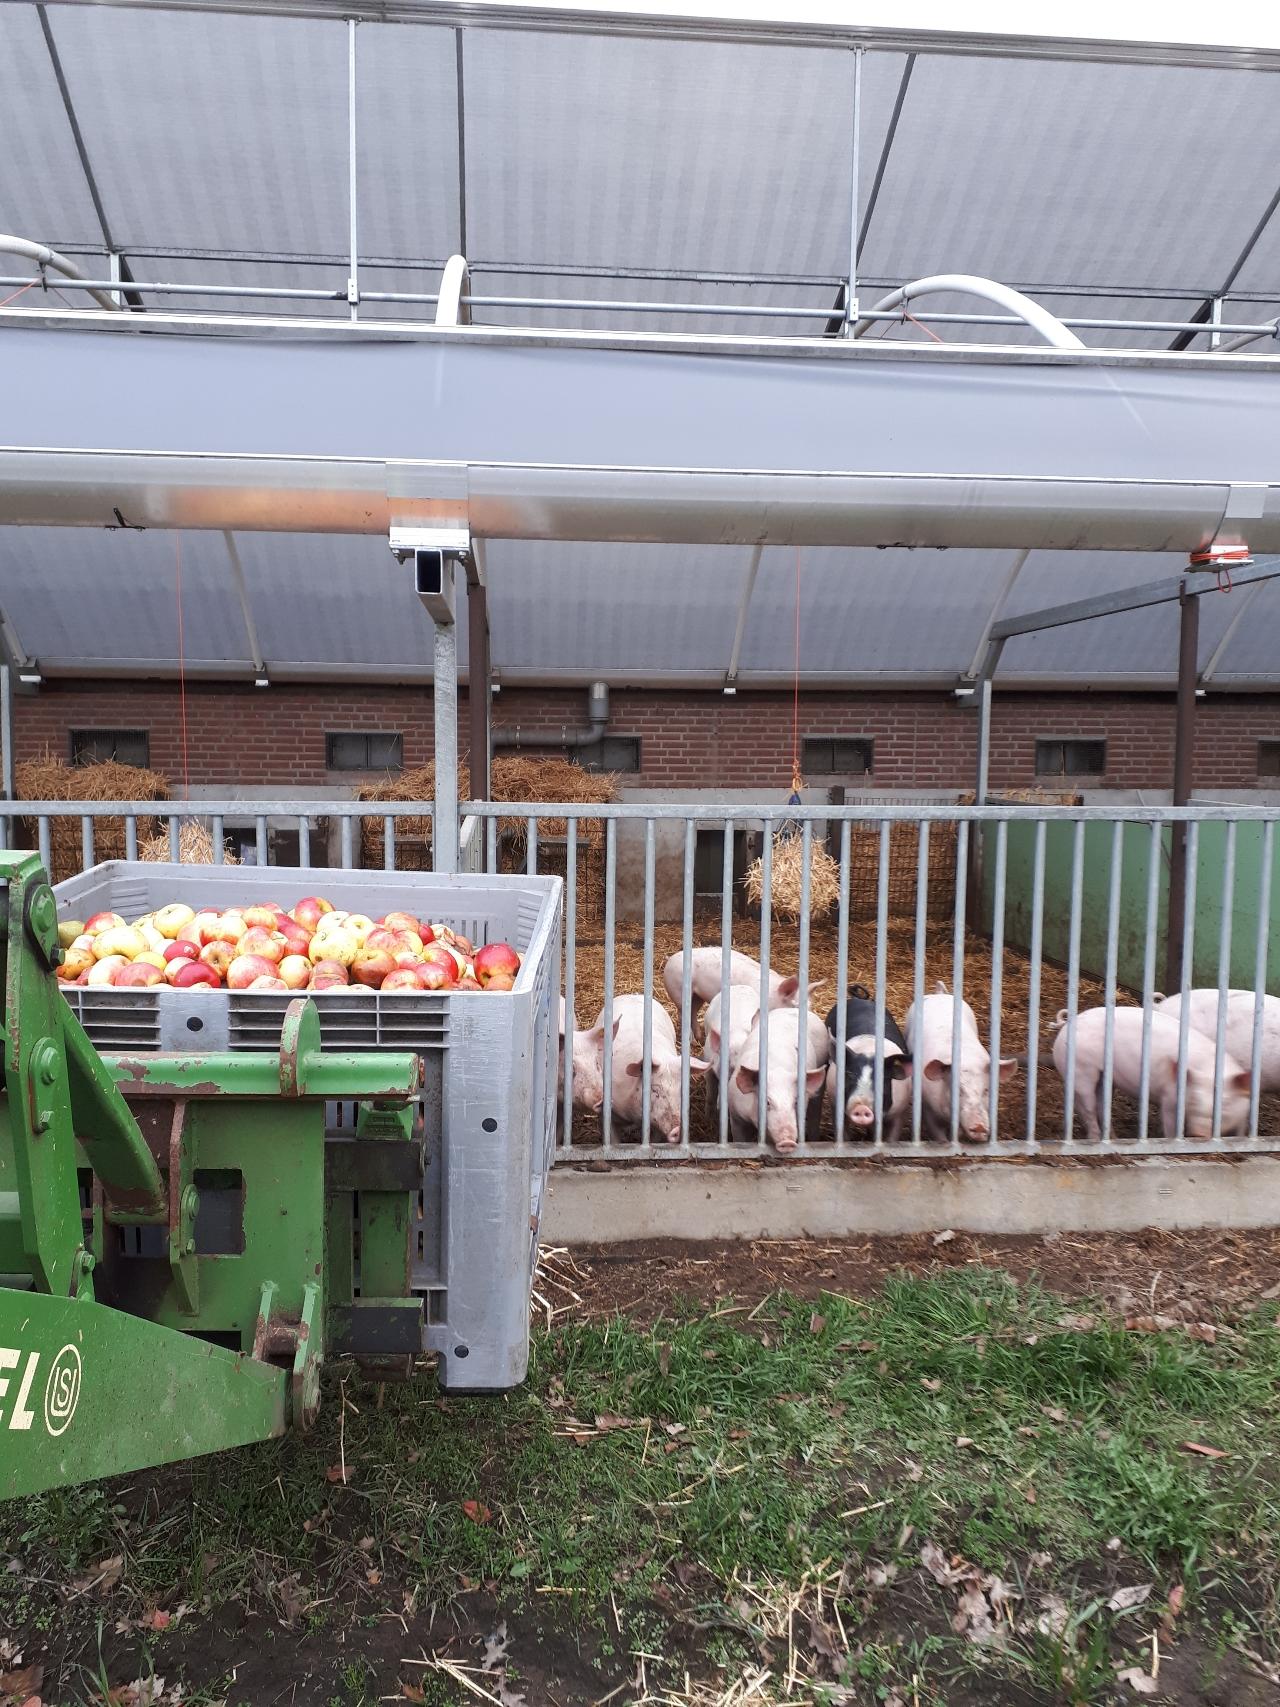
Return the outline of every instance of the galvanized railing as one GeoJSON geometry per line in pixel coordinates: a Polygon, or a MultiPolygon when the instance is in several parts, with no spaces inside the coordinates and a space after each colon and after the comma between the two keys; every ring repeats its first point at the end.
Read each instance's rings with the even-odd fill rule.
{"type": "MultiPolygon", "coordinates": [[[[898,805],[858,803],[845,806],[467,803],[459,842],[464,870],[562,869],[566,887],[564,986],[570,1030],[580,994],[600,999],[603,1104],[598,1116],[574,1112],[573,1048],[564,1047],[562,1160],[578,1154],[649,1160],[752,1155],[768,1148],[768,1029],[780,1012],[766,1005],[774,967],[798,976],[801,1014],[815,971],[825,977],[820,1013],[835,1003],[834,1100],[815,1129],[796,1074],[797,1155],[1002,1155],[1044,1152],[1211,1153],[1280,1148],[1280,1111],[1266,1093],[1280,1086],[1280,1035],[1268,1041],[1262,996],[1280,989],[1280,940],[1272,930],[1276,812],[1231,804],[1182,808],[898,805]],[[953,1071],[942,1142],[926,1138],[924,1074],[912,1072],[909,1136],[886,1142],[882,1109],[886,1020],[893,986],[919,1006],[931,962],[952,990],[951,1057],[963,1064],[967,1001],[979,1010],[988,1049],[989,1133],[976,1144],[961,1131],[960,1074],[953,1071]],[[1153,1075],[1152,1021],[1166,945],[1160,938],[1169,837],[1186,835],[1187,890],[1179,994],[1199,986],[1218,990],[1211,1135],[1186,1138],[1190,1013],[1184,999],[1179,1020],[1174,1137],[1154,1130],[1149,1105],[1153,1075]],[[723,1052],[715,1114],[694,1107],[693,1062],[701,1058],[691,977],[694,950],[719,946],[727,1039],[733,1010],[728,957],[736,945],[760,959],[760,1109],[752,1142],[732,1137],[727,1092],[732,1063],[723,1052]],[[679,998],[669,1008],[678,1036],[680,1140],[673,1144],[652,1136],[654,1004],[659,937],[680,966],[679,998]],[[845,989],[865,983],[875,995],[874,1124],[864,1140],[845,1131],[845,989]],[[614,1000],[634,991],[644,998],[639,1122],[617,1118],[613,1050],[614,1000]],[[1254,994],[1246,1133],[1224,1133],[1224,1096],[1231,1090],[1225,994],[1234,988],[1254,994]],[[1074,1098],[1081,1071],[1074,1020],[1089,1005],[1105,1012],[1098,1141],[1080,1135],[1074,1098]],[[1143,1013],[1138,1093],[1125,1108],[1115,1106],[1117,1005],[1137,1005],[1143,1013]],[[786,831],[802,850],[798,923],[774,917],[774,838],[786,831]],[[826,842],[838,873],[838,895],[826,920],[811,922],[809,902],[815,851],[826,842]],[[747,909],[736,848],[743,833],[755,840],[763,900],[747,909]],[[1003,1087],[998,1063],[1015,1032],[1022,1032],[1022,1091],[1003,1087]],[[700,835],[717,844],[718,884],[701,894],[696,883],[700,835]],[[1044,1029],[1059,1006],[1068,1013],[1061,1075],[1055,1073],[1044,1029]]],[[[117,820],[110,856],[137,857],[138,820],[167,820],[171,855],[178,860],[183,823],[198,820],[211,832],[218,863],[228,823],[252,824],[252,854],[271,864],[272,826],[296,827],[301,863],[310,863],[316,822],[330,820],[339,865],[358,864],[357,824],[374,825],[380,866],[396,868],[400,820],[431,816],[424,802],[278,801],[0,803],[0,830],[10,842],[18,819],[50,864],[56,824],[79,823],[79,865],[102,858],[101,821],[117,820]]]]}

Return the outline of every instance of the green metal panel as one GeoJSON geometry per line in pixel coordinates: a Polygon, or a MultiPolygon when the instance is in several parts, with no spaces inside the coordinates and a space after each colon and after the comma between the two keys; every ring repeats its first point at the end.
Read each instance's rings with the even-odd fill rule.
{"type": "Polygon", "coordinates": [[[289,1372],[94,1303],[0,1289],[0,1499],[187,1458],[280,1435],[286,1428],[289,1372]]]}
{"type": "MultiPolygon", "coordinates": [[[[1201,823],[1196,866],[1192,984],[1217,985],[1227,832],[1224,822],[1201,823]]],[[[1123,825],[1121,884],[1117,965],[1119,981],[1137,991],[1142,989],[1151,831],[1146,824],[1123,825]]],[[[1237,825],[1230,973],[1231,984],[1253,988],[1263,865],[1263,824],[1251,820],[1237,825]]],[[[1112,828],[1109,822],[1089,822],[1085,826],[1081,923],[1081,968],[1099,978],[1105,972],[1112,828]]],[[[1043,948],[1046,958],[1065,964],[1069,951],[1071,878],[1074,828],[1069,822],[1046,825],[1043,948]]],[[[1026,950],[1031,940],[1035,829],[1032,822],[1009,822],[1007,829],[1006,939],[1009,946],[1026,950]]],[[[1163,976],[1168,891],[1169,833],[1165,828],[1160,837],[1161,858],[1154,960],[1154,986],[1159,990],[1163,976]]],[[[1272,869],[1267,990],[1280,994],[1280,847],[1272,869]]],[[[993,902],[995,830],[985,827],[984,923],[990,927],[993,902]]]]}

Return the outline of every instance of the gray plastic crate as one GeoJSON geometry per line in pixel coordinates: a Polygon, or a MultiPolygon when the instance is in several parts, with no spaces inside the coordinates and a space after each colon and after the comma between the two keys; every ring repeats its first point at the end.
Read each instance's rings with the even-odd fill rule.
{"type": "MultiPolygon", "coordinates": [[[[398,907],[448,925],[476,941],[509,940],[523,958],[512,992],[404,995],[320,993],[316,998],[324,1044],[339,1049],[412,1049],[423,1055],[426,1158],[413,1264],[414,1286],[425,1296],[425,1345],[440,1356],[441,1382],[453,1390],[503,1390],[523,1380],[528,1358],[528,1309],[545,1183],[555,1138],[562,884],[558,878],[268,867],[217,867],[112,861],[56,886],[59,918],[85,918],[106,909],[131,919],[176,899],[196,907],[275,901],[288,908],[305,895],[322,894],[336,906],[377,916],[398,907]]],[[[108,1051],[275,1050],[290,996],[270,992],[220,991],[196,994],[166,988],[129,990],[67,986],[66,995],[95,1046],[108,1051]]],[[[355,1105],[331,1107],[331,1127],[349,1131],[355,1105]]]]}

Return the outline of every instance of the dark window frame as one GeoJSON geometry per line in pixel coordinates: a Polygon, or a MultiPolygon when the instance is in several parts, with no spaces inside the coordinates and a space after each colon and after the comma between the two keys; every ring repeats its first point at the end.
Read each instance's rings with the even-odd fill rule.
{"type": "Polygon", "coordinates": [[[398,731],[326,730],[325,735],[325,768],[330,771],[392,774],[404,772],[404,734],[398,731]],[[364,745],[364,763],[348,762],[338,759],[337,742],[361,741],[364,745]],[[378,760],[374,757],[373,742],[393,742],[399,755],[396,761],[378,760]]]}
{"type": "Polygon", "coordinates": [[[875,737],[863,735],[817,735],[804,737],[802,744],[802,770],[806,777],[874,776],[875,770],[875,737]]]}
{"type": "Polygon", "coordinates": [[[118,762],[146,770],[150,768],[150,729],[105,727],[69,728],[68,737],[69,762],[75,767],[106,762],[118,762]],[[120,757],[116,748],[122,740],[141,743],[142,758],[120,757]],[[105,753],[99,750],[107,742],[111,742],[112,750],[105,753]]]}
{"type": "Polygon", "coordinates": [[[1105,777],[1107,769],[1107,738],[1095,737],[1046,735],[1035,737],[1033,761],[1034,773],[1037,779],[1096,777],[1105,777]],[[1081,759],[1079,749],[1099,749],[1101,761],[1100,765],[1084,764],[1081,759]],[[1048,749],[1059,749],[1060,764],[1055,768],[1041,761],[1048,749]],[[1072,762],[1072,749],[1076,750],[1076,762],[1072,762]]]}
{"type": "Polygon", "coordinates": [[[1280,781],[1280,739],[1272,738],[1258,739],[1256,760],[1257,768],[1256,774],[1260,777],[1280,781]]]}

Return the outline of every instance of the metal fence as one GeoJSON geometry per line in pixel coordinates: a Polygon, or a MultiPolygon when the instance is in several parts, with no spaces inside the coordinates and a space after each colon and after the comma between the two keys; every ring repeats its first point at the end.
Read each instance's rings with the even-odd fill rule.
{"type": "MultiPolygon", "coordinates": [[[[1269,1014],[1263,998],[1280,988],[1280,939],[1272,928],[1276,811],[1213,804],[1181,808],[922,805],[895,805],[466,804],[459,843],[463,869],[490,870],[558,870],[565,880],[564,988],[569,1027],[600,1032],[601,1107],[585,1108],[566,1041],[558,1158],[749,1157],[770,1150],[769,1028],[797,1023],[770,1001],[771,973],[796,977],[802,1026],[812,983],[819,1017],[835,1004],[829,1090],[816,1110],[798,1070],[787,1078],[798,1156],[1220,1153],[1280,1148],[1280,1000],[1269,1014]],[[735,988],[760,1000],[757,1110],[748,1133],[730,1108],[733,1064],[725,1050],[713,1096],[705,1095],[694,954],[711,948],[711,981],[724,983],[721,1034],[729,1036],[735,988]],[[894,1142],[885,1134],[885,1032],[928,996],[936,979],[950,992],[943,1071],[930,1075],[916,1053],[907,1115],[894,1142]],[[847,1059],[843,991],[860,982],[874,994],[874,1121],[862,1135],[846,1130],[847,1059]],[[1188,881],[1181,945],[1176,1065],[1169,1056],[1167,1018],[1156,1025],[1167,946],[1162,929],[1172,837],[1185,836],[1188,881]],[[626,994],[643,996],[637,1085],[614,1049],[615,1006],[626,994]],[[779,837],[799,845],[801,881],[794,921],[777,911],[774,874],[779,837]],[[828,913],[810,918],[812,874],[819,859],[837,874],[837,896],[828,913]],[[1198,1033],[1187,994],[1199,985],[1217,998],[1212,1035],[1198,1033]],[[976,1135],[964,1110],[976,1074],[988,1130],[976,1135]],[[652,1130],[656,1109],[678,1102],[678,1141],[652,1130]],[[1227,1019],[1230,991],[1253,1003],[1245,1034],[1227,1019]],[[733,951],[759,962],[748,986],[728,980],[733,951]],[[1101,1009],[1101,1039],[1078,1040],[1077,1015],[1101,1009]],[[763,898],[750,902],[743,870],[754,858],[763,898]],[[1118,1017],[1127,1008],[1142,1012],[1140,1045],[1118,1017]],[[675,1028],[675,1053],[663,1045],[660,1005],[675,1028]],[[1053,1021],[1067,1014],[1054,1063],[1053,1021]]],[[[188,818],[209,828],[219,860],[228,823],[252,824],[249,857],[272,864],[273,829],[293,825],[302,864],[323,832],[342,866],[359,863],[359,820],[382,823],[382,867],[395,869],[397,820],[431,814],[423,803],[297,801],[0,803],[0,830],[50,853],[54,826],[79,821],[83,865],[93,864],[113,818],[124,858],[136,857],[138,819],[165,818],[174,859],[188,818]]]]}

